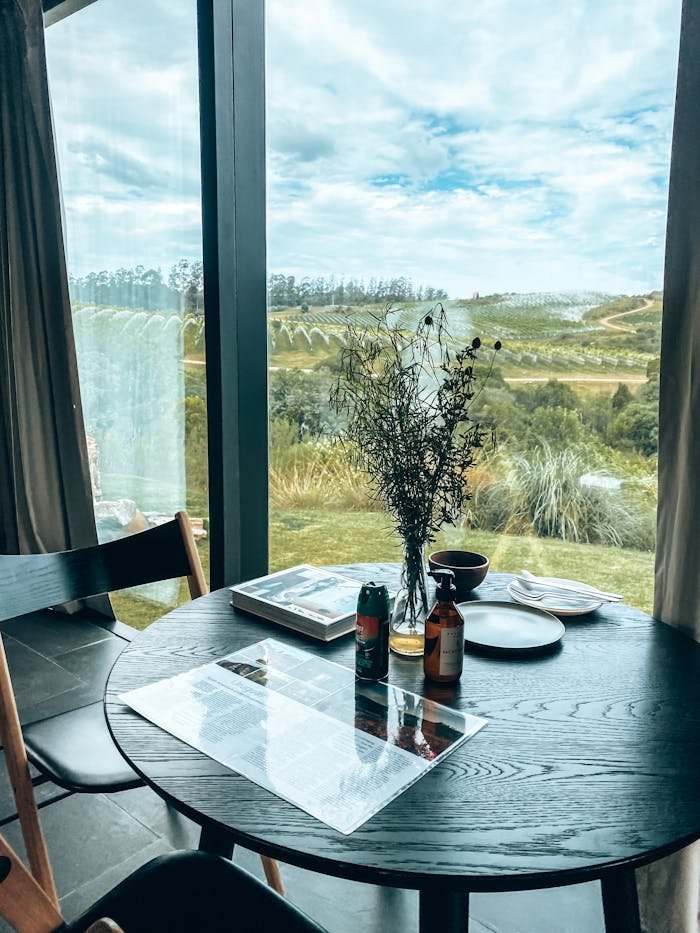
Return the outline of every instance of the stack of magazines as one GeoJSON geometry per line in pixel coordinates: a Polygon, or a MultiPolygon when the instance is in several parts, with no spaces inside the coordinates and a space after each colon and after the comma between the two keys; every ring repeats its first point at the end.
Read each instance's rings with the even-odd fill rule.
{"type": "Polygon", "coordinates": [[[237,608],[320,640],[329,641],[353,631],[355,627],[356,604],[361,584],[357,581],[337,573],[308,565],[301,565],[281,571],[231,587],[231,605],[237,608]]]}

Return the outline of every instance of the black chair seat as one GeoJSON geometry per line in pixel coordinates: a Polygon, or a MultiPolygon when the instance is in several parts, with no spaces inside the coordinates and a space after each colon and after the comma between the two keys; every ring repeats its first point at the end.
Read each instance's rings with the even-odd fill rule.
{"type": "MultiPolygon", "coordinates": [[[[16,667],[18,678],[30,679],[23,687],[31,702],[23,704],[24,720],[34,720],[23,730],[27,755],[32,763],[59,786],[77,792],[112,792],[141,786],[142,782],[128,766],[111,740],[100,701],[110,669],[118,652],[130,639],[129,629],[116,622],[94,628],[94,635],[86,637],[80,619],[51,612],[51,607],[147,583],[186,576],[192,598],[206,594],[207,585],[197,553],[187,512],[179,511],[173,520],[142,532],[102,544],[62,552],[21,555],[0,555],[0,625],[23,662],[16,667]],[[32,699],[32,685],[42,677],[42,672],[61,688],[47,697],[32,699]],[[14,643],[25,640],[25,650],[18,650],[14,643]],[[34,663],[41,669],[35,673],[28,670],[34,663]],[[74,709],[66,710],[64,703],[74,703],[74,709]]],[[[8,679],[7,691],[14,689],[8,679]]]]}
{"type": "Polygon", "coordinates": [[[324,933],[321,927],[248,873],[221,857],[201,852],[176,852],[156,858],[134,873],[99,901],[77,920],[67,925],[66,933],[83,933],[98,919],[108,917],[129,933],[225,933],[260,933],[264,931],[279,931],[283,933],[324,933]]]}
{"type": "Polygon", "coordinates": [[[127,764],[112,740],[105,719],[102,701],[24,726],[23,732],[29,760],[56,784],[71,791],[94,793],[119,791],[141,786],[143,782],[127,764]]]}

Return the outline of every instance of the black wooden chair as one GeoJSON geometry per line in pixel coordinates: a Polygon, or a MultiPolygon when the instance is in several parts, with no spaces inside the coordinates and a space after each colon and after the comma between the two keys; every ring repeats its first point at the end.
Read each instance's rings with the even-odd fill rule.
{"type": "MultiPolygon", "coordinates": [[[[186,576],[192,598],[205,595],[207,588],[186,512],[179,512],[174,520],[146,531],[97,546],[58,553],[0,556],[0,624],[41,612],[40,621],[46,626],[67,624],[71,617],[50,610],[57,605],[142,584],[186,576]]],[[[46,779],[69,791],[88,793],[114,792],[139,786],[143,783],[126,763],[111,739],[104,716],[102,698],[108,671],[99,671],[96,680],[91,680],[87,697],[93,701],[29,723],[23,730],[29,759],[46,779]]],[[[86,623],[95,626],[95,640],[112,636],[119,640],[114,649],[116,654],[128,644],[130,633],[126,626],[118,626],[112,634],[100,627],[101,620],[95,613],[86,623]]]]}
{"type": "Polygon", "coordinates": [[[27,855],[29,871],[0,834],[0,915],[21,933],[185,933],[201,930],[226,930],[232,933],[255,933],[260,930],[282,930],[288,933],[324,933],[320,928],[276,893],[224,858],[204,852],[175,852],[156,858],[130,876],[73,922],[66,924],[61,913],[32,785],[29,779],[27,757],[3,647],[0,640],[0,714],[6,764],[12,787],[27,855]]]}
{"type": "MultiPolygon", "coordinates": [[[[181,511],[171,521],[146,531],[100,545],[65,552],[33,555],[0,555],[0,625],[20,634],[23,624],[50,633],[73,618],[50,608],[72,601],[148,583],[186,576],[192,598],[206,594],[208,590],[186,511],[181,511]]],[[[140,786],[144,783],[128,765],[116,747],[107,728],[103,707],[104,688],[109,671],[109,666],[93,675],[78,705],[31,721],[22,728],[27,757],[41,774],[31,782],[35,786],[49,780],[68,792],[91,793],[115,792],[140,786]]],[[[111,623],[94,613],[85,624],[95,626],[95,638],[116,638],[118,643],[109,647],[110,661],[127,645],[134,630],[119,623],[111,623]]],[[[261,856],[268,883],[281,894],[283,890],[277,862],[261,856]]],[[[5,705],[14,697],[6,665],[0,666],[0,694],[6,693],[5,705]]],[[[0,710],[0,739],[7,746],[5,716],[0,710]]]]}

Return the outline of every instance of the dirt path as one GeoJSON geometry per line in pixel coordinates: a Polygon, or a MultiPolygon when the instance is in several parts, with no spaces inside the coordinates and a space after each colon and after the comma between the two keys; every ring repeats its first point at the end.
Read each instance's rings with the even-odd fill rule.
{"type": "Polygon", "coordinates": [[[508,383],[545,383],[552,379],[561,382],[588,383],[613,383],[642,384],[648,381],[646,376],[642,375],[619,375],[611,374],[607,376],[587,376],[583,375],[575,376],[561,376],[554,373],[550,376],[512,377],[504,377],[504,381],[508,383]]]}
{"type": "Polygon", "coordinates": [[[598,323],[610,330],[628,333],[637,333],[636,329],[632,326],[628,326],[610,323],[614,320],[650,310],[654,306],[654,301],[644,297],[645,304],[641,307],[623,312],[619,312],[600,319],[598,323]]]}

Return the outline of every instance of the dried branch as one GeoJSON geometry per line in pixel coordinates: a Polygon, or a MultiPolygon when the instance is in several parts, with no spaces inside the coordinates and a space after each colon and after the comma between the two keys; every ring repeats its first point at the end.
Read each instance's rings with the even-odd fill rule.
{"type": "Polygon", "coordinates": [[[345,436],[353,462],[368,474],[374,495],[393,518],[398,532],[404,540],[422,546],[434,539],[443,523],[457,521],[471,496],[466,478],[487,432],[469,417],[475,395],[490,374],[500,342],[496,342],[486,377],[478,378],[475,368],[481,343],[478,337],[470,345],[455,350],[442,304],[437,306],[419,322],[415,332],[409,335],[389,321],[390,307],[367,328],[349,325],[339,373],[330,398],[332,408],[347,418],[345,436]]]}

